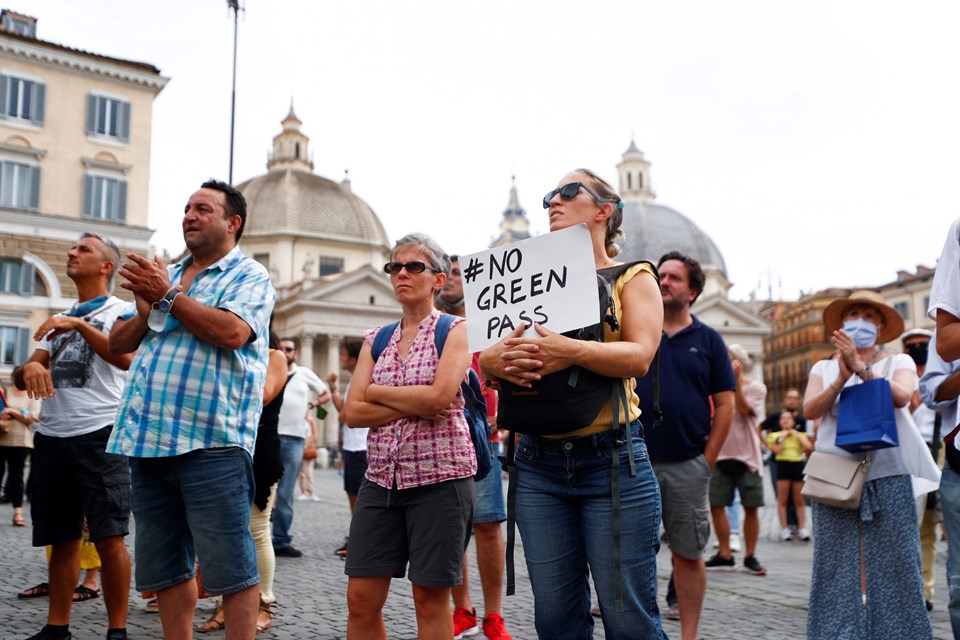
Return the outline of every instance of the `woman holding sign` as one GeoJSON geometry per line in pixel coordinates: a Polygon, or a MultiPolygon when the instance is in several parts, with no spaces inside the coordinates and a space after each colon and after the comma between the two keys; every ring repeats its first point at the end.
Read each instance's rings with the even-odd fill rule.
{"type": "Polygon", "coordinates": [[[614,258],[620,250],[613,240],[621,236],[622,202],[612,187],[592,172],[580,168],[564,177],[542,202],[549,215],[551,232],[582,224],[589,228],[596,271],[610,284],[613,309],[603,324],[561,335],[535,323],[536,337],[524,336],[522,326],[481,355],[481,368],[501,384],[498,426],[523,434],[516,446],[517,495],[516,516],[535,599],[535,618],[538,637],[551,640],[578,639],[593,636],[589,575],[593,576],[607,639],[664,638],[656,601],[656,555],[659,549],[660,499],[658,486],[646,452],[634,379],[647,373],[661,340],[663,309],[655,269],[647,262],[619,266],[614,258]],[[544,402],[531,410],[530,399],[538,397],[544,402]],[[602,340],[588,335],[590,328],[602,333],[602,340]]]}
{"type": "MultiPolygon", "coordinates": [[[[814,555],[807,637],[813,639],[851,637],[929,639],[933,635],[924,603],[918,524],[914,495],[918,488],[924,493],[938,488],[939,472],[911,416],[908,403],[918,386],[915,362],[908,356],[879,347],[897,339],[905,329],[902,317],[876,292],[863,290],[831,302],[822,313],[826,332],[836,349],[836,357],[815,362],[810,372],[802,413],[809,419],[820,419],[814,451],[844,458],[865,459],[866,453],[853,454],[837,446],[838,416],[842,402],[847,406],[852,398],[844,391],[874,380],[887,380],[877,386],[891,398],[899,445],[871,451],[859,508],[846,509],[813,502],[814,555]]],[[[872,412],[879,401],[853,410],[854,416],[872,412]]]]}
{"type": "Polygon", "coordinates": [[[439,246],[424,234],[410,234],[398,241],[385,268],[403,312],[401,321],[381,334],[379,328],[367,331],[346,399],[349,428],[370,427],[367,443],[368,467],[357,498],[350,529],[345,571],[348,576],[348,639],[386,639],[382,613],[392,576],[402,577],[409,566],[418,626],[418,637],[452,638],[454,634],[450,606],[451,588],[461,583],[464,552],[469,536],[475,500],[476,456],[463,410],[464,402],[460,387],[471,361],[462,319],[454,319],[439,355],[435,339],[440,312],[434,309],[433,299],[449,275],[450,261],[439,246]]]}

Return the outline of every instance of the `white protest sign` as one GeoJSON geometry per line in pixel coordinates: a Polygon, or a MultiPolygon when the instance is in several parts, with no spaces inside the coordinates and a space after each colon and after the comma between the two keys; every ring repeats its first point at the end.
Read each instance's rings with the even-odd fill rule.
{"type": "Polygon", "coordinates": [[[469,351],[480,351],[499,341],[522,324],[529,326],[525,335],[537,336],[533,322],[556,332],[574,330],[597,323],[600,319],[597,282],[591,237],[586,225],[582,224],[486,251],[460,256],[459,261],[462,277],[467,323],[469,351]]]}

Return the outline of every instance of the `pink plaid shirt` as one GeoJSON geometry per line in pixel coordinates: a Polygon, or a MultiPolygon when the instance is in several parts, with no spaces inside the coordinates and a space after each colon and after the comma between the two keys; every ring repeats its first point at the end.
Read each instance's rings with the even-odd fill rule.
{"type": "MultiPolygon", "coordinates": [[[[406,489],[473,476],[476,471],[476,459],[468,425],[463,414],[463,393],[458,389],[453,411],[442,421],[429,420],[414,416],[401,418],[369,431],[367,446],[368,465],[365,478],[389,490],[395,481],[397,489],[406,489]]],[[[439,359],[434,340],[435,328],[440,312],[435,310],[420,322],[417,334],[404,360],[400,358],[397,347],[400,336],[399,324],[373,369],[371,383],[390,386],[429,385],[433,383],[439,359]]],[[[372,345],[379,327],[365,332],[365,340],[372,345]]],[[[451,328],[464,320],[459,318],[453,321],[451,328]]]]}

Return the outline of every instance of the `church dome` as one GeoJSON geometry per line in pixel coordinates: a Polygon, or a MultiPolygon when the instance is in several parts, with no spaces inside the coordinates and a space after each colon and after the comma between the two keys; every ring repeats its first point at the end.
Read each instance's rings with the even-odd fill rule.
{"type": "Polygon", "coordinates": [[[349,187],[314,174],[287,168],[270,170],[267,174],[249,180],[236,187],[243,193],[251,213],[244,230],[244,236],[254,237],[261,234],[291,233],[300,236],[389,246],[389,240],[382,223],[367,203],[353,193],[349,187]]]}
{"type": "Polygon", "coordinates": [[[646,259],[655,263],[668,251],[678,251],[696,258],[706,270],[717,270],[727,279],[725,262],[717,246],[710,237],[691,220],[676,210],[654,202],[656,196],[650,186],[650,164],[631,139],[630,146],[617,166],[619,173],[619,191],[625,204],[621,229],[627,237],[617,241],[622,250],[617,259],[624,261],[646,259]]]}
{"type": "Polygon", "coordinates": [[[704,268],[713,268],[718,270],[726,277],[726,269],[723,257],[713,240],[691,220],[672,208],[651,202],[626,202],[624,207],[622,229],[627,237],[617,241],[621,248],[621,253],[616,259],[624,261],[643,259],[656,263],[662,255],[670,251],[678,251],[696,258],[704,268]]]}
{"type": "Polygon", "coordinates": [[[353,193],[348,178],[339,183],[314,174],[309,151],[309,139],[300,129],[301,122],[295,114],[291,103],[290,111],[282,122],[283,131],[274,138],[272,152],[267,163],[268,173],[243,182],[236,187],[246,197],[249,215],[243,236],[251,238],[289,234],[304,238],[389,247],[390,243],[384,227],[369,205],[353,193]]]}

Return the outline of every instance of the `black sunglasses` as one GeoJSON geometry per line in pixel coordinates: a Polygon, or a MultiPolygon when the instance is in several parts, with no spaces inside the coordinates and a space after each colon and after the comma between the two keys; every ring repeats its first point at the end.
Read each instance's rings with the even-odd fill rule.
{"type": "Polygon", "coordinates": [[[605,202],[600,196],[584,183],[578,182],[573,182],[551,191],[544,196],[543,205],[543,209],[549,209],[551,201],[555,195],[559,194],[563,200],[570,200],[576,197],[581,187],[594,197],[599,204],[604,204],[605,202]]]}
{"type": "Polygon", "coordinates": [[[406,269],[408,274],[418,274],[423,272],[428,269],[435,273],[439,273],[439,270],[420,261],[412,261],[407,263],[393,262],[389,262],[384,265],[383,269],[385,273],[392,275],[398,274],[402,269],[406,269]]]}

